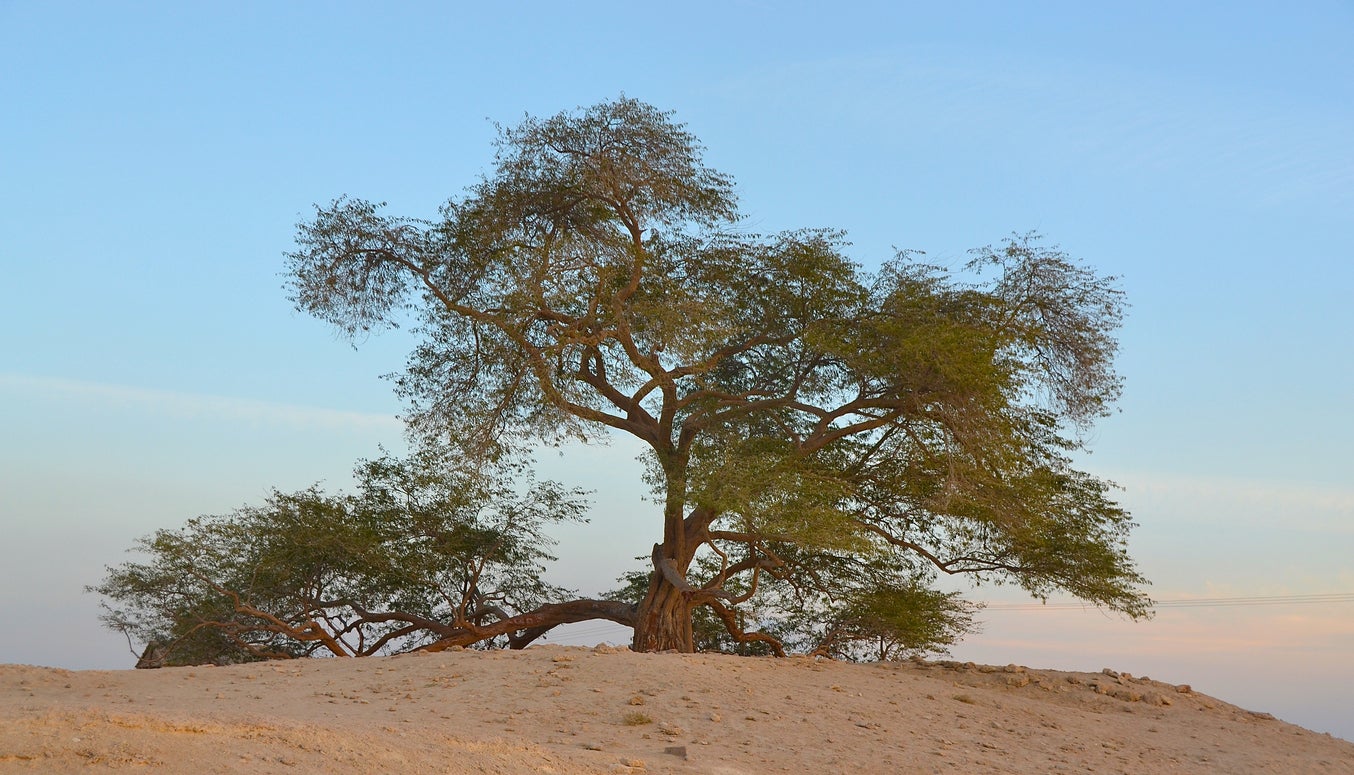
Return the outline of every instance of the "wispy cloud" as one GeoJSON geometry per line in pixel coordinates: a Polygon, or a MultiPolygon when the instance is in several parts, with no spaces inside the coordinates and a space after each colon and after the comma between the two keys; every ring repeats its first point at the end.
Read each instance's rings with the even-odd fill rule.
{"type": "Polygon", "coordinates": [[[1354,603],[1345,602],[1319,606],[1272,607],[1212,609],[1160,610],[1152,621],[1133,623],[1093,616],[1071,609],[984,615],[991,636],[981,638],[982,646],[1074,653],[1092,646],[1101,650],[1126,651],[1137,655],[1224,654],[1251,655],[1263,651],[1279,654],[1292,649],[1297,642],[1306,653],[1345,654],[1354,636],[1354,623],[1347,615],[1354,603]]]}
{"type": "Polygon", "coordinates": [[[0,373],[0,391],[62,399],[87,405],[135,405],[150,411],[170,416],[336,430],[373,431],[399,433],[404,427],[396,416],[269,402],[235,397],[182,392],[52,377],[0,373]]]}
{"type": "Polygon", "coordinates": [[[990,62],[974,51],[957,61],[953,51],[933,50],[898,56],[864,54],[782,64],[726,81],[720,87],[726,94],[773,103],[824,105],[835,122],[849,124],[854,131],[887,131],[905,136],[954,138],[979,148],[1017,148],[1049,165],[1081,170],[1088,169],[1190,189],[1215,197],[1220,192],[1263,207],[1300,203],[1327,208],[1354,204],[1354,153],[1346,139],[1352,128],[1346,113],[1287,101],[1277,94],[1256,105],[1205,84],[1182,82],[1120,69],[1072,70],[1054,61],[990,62]]]}
{"type": "Polygon", "coordinates": [[[1173,510],[1198,521],[1226,521],[1230,523],[1259,522],[1274,524],[1278,521],[1296,528],[1338,532],[1344,534],[1354,533],[1354,489],[1311,483],[1236,478],[1213,476],[1186,476],[1160,472],[1111,472],[1107,476],[1125,488],[1127,501],[1168,502],[1174,506],[1173,510]]]}

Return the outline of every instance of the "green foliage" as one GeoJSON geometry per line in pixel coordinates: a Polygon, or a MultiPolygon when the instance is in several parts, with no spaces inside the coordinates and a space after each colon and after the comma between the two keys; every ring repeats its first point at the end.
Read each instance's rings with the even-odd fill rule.
{"type": "Polygon", "coordinates": [[[833,611],[825,624],[819,649],[832,656],[857,660],[892,660],[911,655],[944,650],[973,629],[974,606],[959,599],[958,593],[941,593],[917,583],[869,590],[847,600],[833,611]]]}
{"type": "MultiPolygon", "coordinates": [[[[944,593],[928,588],[925,577],[907,578],[908,571],[882,555],[866,562],[850,553],[824,553],[811,557],[797,556],[794,544],[777,547],[783,563],[774,574],[762,575],[755,591],[744,576],[730,579],[724,590],[748,599],[731,609],[737,626],[733,630],[707,606],[693,611],[693,635],[697,650],[752,656],[770,655],[776,652],[768,641],[741,641],[732,633],[756,631],[773,636],[787,652],[814,654],[855,661],[895,660],[918,654],[941,653],[977,627],[972,619],[980,607],[962,600],[957,593],[944,593]]],[[[643,598],[649,581],[647,573],[633,572],[620,577],[621,587],[609,594],[614,598],[637,604],[643,598]]],[[[715,576],[721,567],[717,556],[707,554],[698,561],[692,575],[715,576]]]]}
{"type": "Polygon", "coordinates": [[[903,252],[870,273],[850,258],[842,233],[802,229],[764,237],[742,230],[730,178],[705,166],[697,140],[667,113],[625,98],[502,130],[493,171],[429,222],[389,216],[376,204],[341,198],[299,226],[296,250],[288,254],[289,288],[298,307],[353,335],[415,317],[420,340],[398,382],[416,438],[474,461],[499,462],[566,436],[599,440],[619,431],[647,444],[647,477],[661,506],[661,538],[642,594],[636,596],[636,649],[694,648],[698,642],[775,649],[817,633],[823,643],[878,639],[884,653],[946,643],[969,625],[968,610],[951,596],[924,593],[939,572],[1022,586],[1038,597],[1063,591],[1136,618],[1150,613],[1141,578],[1125,549],[1131,518],[1107,496],[1110,485],[1071,466],[1089,424],[1109,411],[1121,388],[1112,366],[1124,301],[1114,282],[1029,234],[978,251],[958,276],[903,252]]]}
{"type": "Polygon", "coordinates": [[[546,522],[580,519],[584,505],[579,493],[548,483],[531,483],[523,493],[513,489],[510,469],[496,475],[453,469],[425,456],[403,461],[386,457],[361,463],[355,472],[360,484],[354,494],[327,495],[315,486],[295,493],[274,492],[262,506],[243,507],[230,514],[197,517],[178,530],[161,530],[138,542],[147,559],[110,568],[106,579],[92,590],[106,596],[104,623],[150,645],[164,664],[227,663],[315,654],[362,655],[402,651],[424,645],[465,625],[484,625],[565,597],[565,592],[539,580],[551,541],[541,531],[546,522]]]}

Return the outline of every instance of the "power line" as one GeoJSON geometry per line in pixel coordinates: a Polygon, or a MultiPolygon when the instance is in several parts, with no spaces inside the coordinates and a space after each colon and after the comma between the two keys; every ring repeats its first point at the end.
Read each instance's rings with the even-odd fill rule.
{"type": "MultiPolygon", "coordinates": [[[[1153,608],[1233,607],[1354,603],[1354,592],[1284,595],[1262,595],[1171,599],[1154,601],[1153,608]]],[[[985,611],[1026,611],[1088,609],[1095,608],[1090,603],[1068,601],[1045,603],[992,603],[985,606],[985,611]]],[[[606,624],[572,628],[564,634],[570,641],[618,634],[626,629],[623,625],[606,624]]]]}
{"type": "MultiPolygon", "coordinates": [[[[1153,608],[1232,607],[1280,605],[1333,604],[1354,602],[1354,592],[1288,595],[1259,595],[1204,598],[1185,598],[1154,601],[1153,608]]],[[[1053,602],[1049,603],[991,603],[984,608],[989,611],[1023,611],[1061,609],[1092,608],[1091,604],[1079,602],[1053,602]]]]}

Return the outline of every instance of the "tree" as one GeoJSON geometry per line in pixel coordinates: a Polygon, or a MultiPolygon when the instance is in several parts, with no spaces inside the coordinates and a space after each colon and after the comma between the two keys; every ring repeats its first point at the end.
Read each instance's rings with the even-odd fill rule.
{"type": "MultiPolygon", "coordinates": [[[[566,620],[571,613],[567,592],[539,580],[551,541],[541,531],[548,522],[580,519],[586,505],[579,493],[548,482],[514,487],[512,469],[493,472],[457,470],[425,457],[402,461],[386,457],[357,466],[358,491],[348,495],[327,495],[315,487],[292,493],[274,492],[263,506],[195,518],[178,530],[161,530],[139,542],[149,559],[112,568],[103,583],[91,589],[113,601],[104,603],[104,624],[148,645],[140,666],[243,662],[314,655],[357,656],[406,651],[434,642],[523,647],[546,631],[529,625],[530,615],[541,610],[566,620]]],[[[629,608],[615,602],[603,608],[628,621],[629,608]]]]}
{"type": "Polygon", "coordinates": [[[763,237],[742,232],[731,178],[702,164],[700,144],[669,114],[632,99],[622,99],[501,129],[494,170],[429,221],[387,215],[380,204],[341,197],[301,225],[286,270],[294,303],[354,338],[413,319],[420,339],[395,387],[409,405],[410,433],[422,443],[473,461],[516,459],[538,445],[627,434],[642,441],[661,528],[633,619],[635,650],[694,650],[693,616],[715,616],[735,642],[782,640],[748,612],[770,594],[817,598],[825,607],[823,624],[877,617],[939,572],[1020,585],[1038,598],[1060,590],[1135,618],[1149,614],[1149,604],[1125,545],[1131,518],[1107,496],[1112,485],[1071,466],[1084,429],[1109,410],[1121,387],[1112,365],[1123,302],[1115,284],[1030,235],[978,250],[959,277],[902,252],[871,273],[847,258],[843,234],[807,229],[763,237]]]}

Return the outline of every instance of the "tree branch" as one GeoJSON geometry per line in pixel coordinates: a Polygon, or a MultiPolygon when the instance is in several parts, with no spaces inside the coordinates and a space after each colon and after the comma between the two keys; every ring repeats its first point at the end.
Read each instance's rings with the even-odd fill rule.
{"type": "Polygon", "coordinates": [[[710,607],[722,621],[730,635],[739,643],[760,642],[768,644],[777,657],[786,657],[783,645],[778,639],[766,633],[758,631],[747,633],[738,626],[736,617],[732,610],[715,600],[711,600],[707,603],[710,607]]]}
{"type": "Polygon", "coordinates": [[[580,599],[561,603],[545,604],[538,609],[482,626],[467,623],[459,628],[459,632],[451,634],[418,649],[432,652],[441,651],[454,646],[465,646],[500,635],[511,635],[518,632],[539,630],[531,639],[538,637],[554,627],[564,624],[600,619],[606,619],[631,628],[635,625],[636,615],[634,605],[618,601],[587,599],[580,599]]]}

